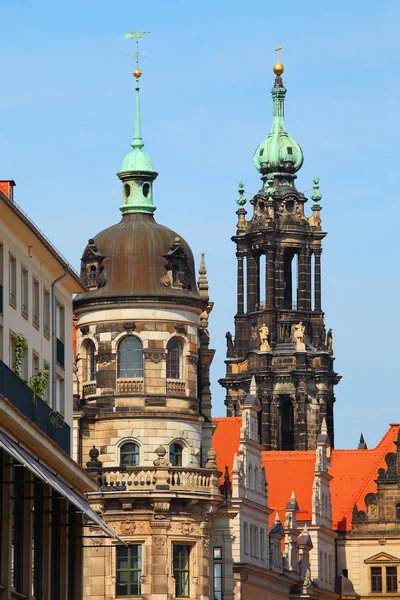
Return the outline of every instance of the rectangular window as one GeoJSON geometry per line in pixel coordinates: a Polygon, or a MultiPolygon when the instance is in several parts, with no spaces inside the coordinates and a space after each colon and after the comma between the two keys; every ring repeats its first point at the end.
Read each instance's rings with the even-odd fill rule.
{"type": "Polygon", "coordinates": [[[56,312],[56,352],[57,362],[60,366],[64,368],[65,362],[64,337],[65,335],[65,320],[64,313],[65,315],[64,307],[57,303],[56,312]]]}
{"type": "Polygon", "coordinates": [[[63,413],[64,413],[64,392],[65,394],[64,387],[64,383],[65,385],[64,379],[63,379],[57,375],[56,384],[56,397],[55,408],[58,412],[63,413]]]}
{"type": "Polygon", "coordinates": [[[21,271],[21,310],[23,315],[27,316],[29,312],[29,293],[28,286],[29,288],[28,272],[26,268],[22,266],[21,271]]]}
{"type": "Polygon", "coordinates": [[[116,597],[123,597],[140,596],[141,594],[142,551],[142,546],[139,544],[134,544],[127,547],[121,546],[117,546],[116,551],[116,597]]]}
{"type": "Polygon", "coordinates": [[[249,543],[249,538],[248,523],[245,522],[243,527],[244,547],[244,554],[248,555],[249,543]]]}
{"type": "Polygon", "coordinates": [[[10,254],[9,257],[9,302],[15,309],[16,305],[17,288],[16,281],[16,261],[15,257],[10,254]]]}
{"type": "Polygon", "coordinates": [[[14,349],[15,335],[10,332],[9,343],[9,365],[10,369],[14,370],[14,349]]]}
{"type": "Polygon", "coordinates": [[[39,282],[37,279],[33,278],[33,324],[37,327],[39,327],[40,319],[40,301],[39,299],[40,297],[39,292],[40,294],[39,282]]]}
{"type": "Polygon", "coordinates": [[[382,591],[382,568],[380,567],[372,567],[371,570],[371,592],[374,593],[381,593],[382,591]]]}
{"type": "Polygon", "coordinates": [[[44,288],[43,295],[43,320],[44,334],[48,337],[50,337],[50,295],[47,289],[44,288]]]}
{"type": "Polygon", "coordinates": [[[265,536],[264,529],[260,529],[260,554],[261,560],[265,560],[265,536]]]}
{"type": "Polygon", "coordinates": [[[39,372],[40,368],[39,355],[36,353],[38,352],[33,351],[32,360],[32,375],[36,375],[39,372]]]}
{"type": "Polygon", "coordinates": [[[214,561],[213,568],[213,600],[223,600],[222,591],[222,547],[217,547],[213,549],[213,557],[214,561]]]}
{"type": "Polygon", "coordinates": [[[397,567],[386,567],[386,592],[389,593],[395,593],[398,591],[397,572],[397,567]]]}
{"type": "Polygon", "coordinates": [[[173,545],[173,569],[175,581],[175,594],[177,598],[189,597],[189,583],[190,569],[189,564],[190,550],[190,546],[186,545],[173,545]]]}

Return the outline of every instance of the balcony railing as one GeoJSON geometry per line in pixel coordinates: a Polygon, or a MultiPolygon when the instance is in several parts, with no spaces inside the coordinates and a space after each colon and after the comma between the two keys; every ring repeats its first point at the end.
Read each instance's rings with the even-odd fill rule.
{"type": "Polygon", "coordinates": [[[0,394],[3,396],[26,417],[30,420],[61,448],[68,454],[70,454],[70,428],[63,420],[58,412],[53,410],[41,399],[36,396],[35,400],[32,389],[0,360],[0,394]]]}
{"type": "Polygon", "coordinates": [[[83,397],[85,398],[89,396],[96,395],[96,382],[89,382],[83,384],[83,397]]]}
{"type": "MultiPolygon", "coordinates": [[[[156,467],[133,467],[124,469],[106,468],[99,468],[97,481],[103,491],[136,491],[156,489],[157,482],[161,479],[161,474],[156,467]]],[[[172,491],[180,491],[212,493],[218,493],[218,479],[213,471],[206,469],[188,469],[184,467],[169,467],[167,470],[167,486],[172,491]]],[[[163,473],[162,480],[165,481],[165,474],[163,473]]]]}
{"type": "Polygon", "coordinates": [[[127,394],[144,393],[144,378],[122,378],[117,380],[117,394],[127,394]]]}
{"type": "Polygon", "coordinates": [[[186,382],[182,380],[171,379],[167,379],[166,384],[166,393],[169,394],[183,396],[187,395],[186,394],[186,382]]]}

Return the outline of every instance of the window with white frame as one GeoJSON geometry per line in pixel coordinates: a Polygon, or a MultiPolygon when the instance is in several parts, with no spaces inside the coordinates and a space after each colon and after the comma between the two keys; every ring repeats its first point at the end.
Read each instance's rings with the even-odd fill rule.
{"type": "Polygon", "coordinates": [[[214,547],[213,550],[213,600],[223,600],[223,589],[222,566],[222,547],[214,547]]]}
{"type": "Polygon", "coordinates": [[[39,327],[40,321],[40,291],[39,282],[34,276],[33,278],[33,292],[32,296],[33,302],[33,314],[32,316],[33,320],[33,324],[37,327],[39,327]]]}
{"type": "Polygon", "coordinates": [[[11,253],[9,256],[9,301],[11,305],[15,308],[17,299],[17,283],[16,279],[17,275],[17,266],[16,259],[11,253]]]}
{"type": "Polygon", "coordinates": [[[45,288],[44,287],[43,294],[43,322],[44,334],[48,337],[50,337],[50,295],[49,291],[45,288]]]}

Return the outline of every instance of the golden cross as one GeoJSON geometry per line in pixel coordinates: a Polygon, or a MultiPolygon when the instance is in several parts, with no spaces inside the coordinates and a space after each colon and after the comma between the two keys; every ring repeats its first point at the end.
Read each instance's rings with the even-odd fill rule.
{"type": "Polygon", "coordinates": [[[278,64],[280,61],[280,51],[283,49],[279,46],[281,45],[278,42],[278,47],[274,50],[278,52],[278,64]]]}

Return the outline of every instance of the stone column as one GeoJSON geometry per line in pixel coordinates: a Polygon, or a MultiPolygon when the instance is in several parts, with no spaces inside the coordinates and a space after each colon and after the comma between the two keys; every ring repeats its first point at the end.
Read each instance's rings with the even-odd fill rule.
{"type": "Polygon", "coordinates": [[[274,249],[269,246],[266,253],[266,302],[267,308],[273,308],[275,305],[275,283],[274,260],[274,249]]]}
{"type": "Polygon", "coordinates": [[[247,313],[251,312],[255,310],[258,299],[257,286],[257,264],[256,260],[250,251],[247,256],[247,313]]]}
{"type": "Polygon", "coordinates": [[[306,290],[306,250],[303,248],[301,248],[299,253],[298,268],[298,291],[297,306],[298,310],[306,310],[307,303],[306,290]]]}
{"type": "Polygon", "coordinates": [[[32,556],[33,552],[32,545],[33,519],[33,514],[32,510],[33,504],[34,486],[32,480],[32,476],[29,470],[24,468],[24,509],[23,520],[24,524],[23,537],[23,593],[29,598],[31,593],[32,583],[32,556]]]}
{"type": "Polygon", "coordinates": [[[275,450],[279,449],[278,441],[279,442],[278,436],[279,430],[279,415],[278,411],[277,398],[274,398],[270,404],[270,449],[275,450]]]}
{"type": "Polygon", "coordinates": [[[311,295],[312,291],[311,280],[311,258],[312,254],[310,250],[307,249],[306,252],[306,310],[311,310],[312,304],[311,295]]]}
{"type": "Polygon", "coordinates": [[[321,257],[322,249],[314,250],[315,263],[314,268],[314,311],[321,311],[321,257]]]}
{"type": "Polygon", "coordinates": [[[307,423],[306,406],[306,402],[305,383],[299,385],[296,395],[297,403],[297,442],[295,448],[297,450],[307,450],[307,423]]]}
{"type": "Polygon", "coordinates": [[[279,247],[276,251],[276,257],[275,266],[276,264],[275,273],[275,303],[276,307],[281,308],[283,307],[284,295],[284,264],[283,260],[284,256],[284,248],[279,247]]]}
{"type": "Polygon", "coordinates": [[[261,427],[261,442],[266,450],[270,450],[271,448],[270,435],[271,437],[270,428],[270,420],[271,400],[270,395],[262,396],[262,402],[261,400],[262,407],[262,411],[261,420],[262,418],[261,427]]]}
{"type": "Polygon", "coordinates": [[[244,314],[244,282],[243,259],[243,254],[236,253],[237,259],[237,314],[244,314]]]}

